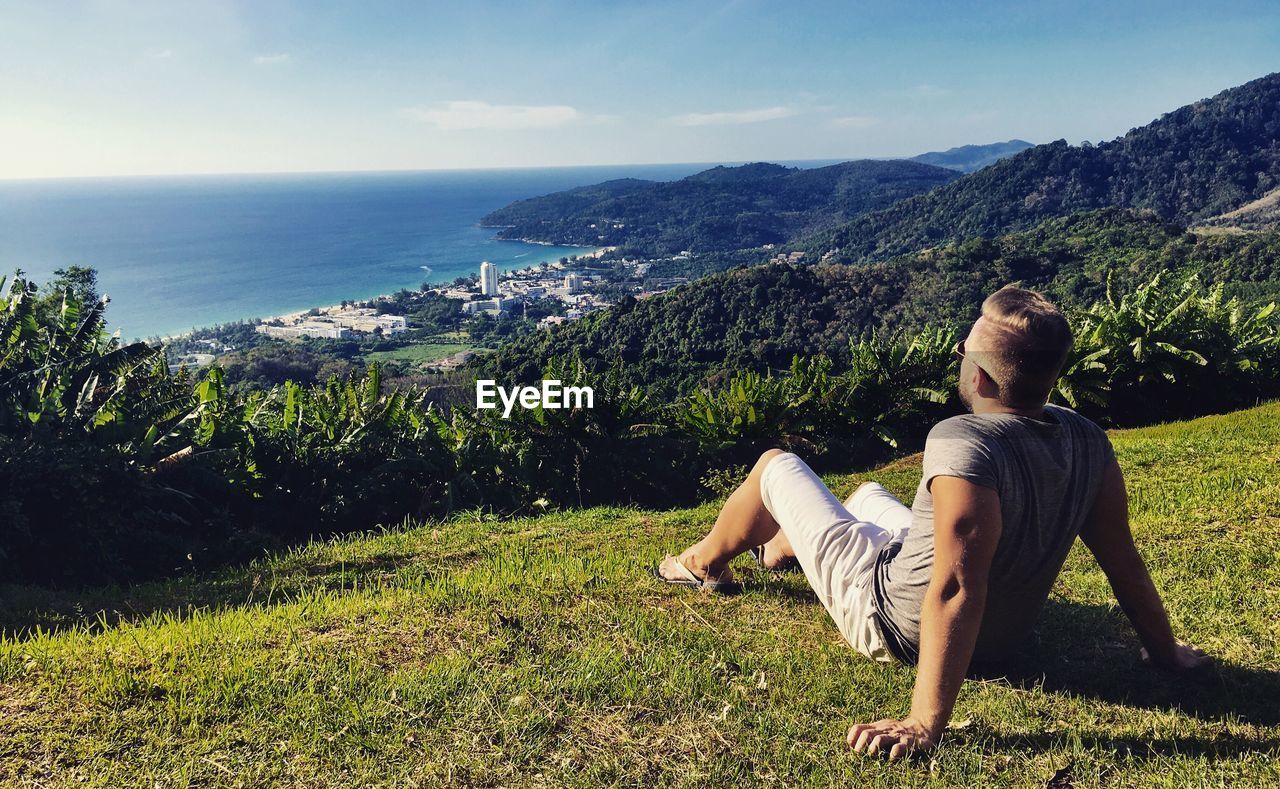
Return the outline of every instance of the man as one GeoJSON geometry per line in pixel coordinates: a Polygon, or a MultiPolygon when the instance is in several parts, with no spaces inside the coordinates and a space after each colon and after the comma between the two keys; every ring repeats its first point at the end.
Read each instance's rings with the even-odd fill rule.
{"type": "Polygon", "coordinates": [[[1124,480],[1106,434],[1089,420],[1046,402],[1073,343],[1069,324],[1043,295],[1009,286],[985,299],[979,319],[954,351],[960,360],[959,397],[971,413],[946,419],[931,430],[925,446],[922,478],[910,511],[875,482],[864,485],[843,505],[797,456],[774,449],[764,454],[746,480],[728,499],[709,534],[677,557],[667,556],[656,572],[667,582],[720,590],[733,583],[727,563],[742,552],[762,545],[758,555],[767,567],[794,557],[846,640],[869,658],[918,664],[918,674],[908,717],[854,725],[847,742],[854,750],[896,758],[938,744],[972,659],[996,660],[1016,649],[1027,637],[1077,535],[1096,558],[1144,646],[1144,658],[1161,667],[1188,671],[1209,662],[1203,651],[1174,639],[1161,599],[1131,538],[1124,480]]]}

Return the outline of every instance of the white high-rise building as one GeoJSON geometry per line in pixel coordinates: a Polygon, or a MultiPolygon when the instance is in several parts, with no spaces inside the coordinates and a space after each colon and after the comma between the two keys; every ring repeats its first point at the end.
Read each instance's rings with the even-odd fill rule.
{"type": "Polygon", "coordinates": [[[488,296],[496,296],[500,295],[498,285],[498,272],[495,264],[488,261],[482,261],[480,268],[480,281],[482,294],[488,296]]]}

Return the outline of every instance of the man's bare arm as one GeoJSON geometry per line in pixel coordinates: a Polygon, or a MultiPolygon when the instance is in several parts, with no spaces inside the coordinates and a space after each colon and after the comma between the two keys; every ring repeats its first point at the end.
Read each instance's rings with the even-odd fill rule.
{"type": "Polygon", "coordinates": [[[855,725],[849,732],[849,745],[856,750],[887,754],[894,759],[918,748],[934,747],[942,735],[973,655],[985,608],[989,569],[1002,528],[999,498],[995,491],[955,477],[938,476],[930,483],[934,502],[934,534],[935,552],[932,578],[924,600],[921,618],[920,656],[910,715],[904,719],[855,725]]]}
{"type": "Polygon", "coordinates": [[[1120,606],[1132,623],[1151,661],[1158,666],[1179,670],[1197,668],[1209,660],[1201,650],[1177,640],[1172,631],[1162,600],[1134,543],[1128,519],[1128,500],[1123,474],[1117,462],[1113,461],[1105,472],[1096,502],[1081,531],[1080,538],[1093,554],[1108,580],[1120,606]]]}

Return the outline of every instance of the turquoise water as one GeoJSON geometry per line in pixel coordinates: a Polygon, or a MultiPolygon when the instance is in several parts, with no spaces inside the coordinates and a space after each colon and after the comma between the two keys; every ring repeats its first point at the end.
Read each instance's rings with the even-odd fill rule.
{"type": "Polygon", "coordinates": [[[488,258],[507,270],[576,253],[581,249],[499,241],[475,223],[485,214],[514,200],[624,176],[668,181],[704,169],[707,165],[670,165],[396,173],[125,178],[0,182],[0,272],[24,271],[42,283],[58,268],[77,264],[97,268],[102,291],[111,296],[110,324],[127,338],[169,335],[222,322],[273,315],[452,279],[477,272],[480,261],[488,258]]]}

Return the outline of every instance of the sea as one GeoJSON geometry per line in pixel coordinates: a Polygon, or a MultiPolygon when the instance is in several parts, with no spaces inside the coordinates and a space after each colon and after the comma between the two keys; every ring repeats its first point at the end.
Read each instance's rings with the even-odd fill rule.
{"type": "Polygon", "coordinates": [[[496,229],[479,227],[480,217],[513,201],[616,178],[675,180],[713,165],[685,164],[417,172],[61,179],[0,181],[0,275],[21,271],[42,284],[58,269],[74,265],[96,268],[101,292],[110,296],[109,325],[127,339],[171,336],[222,323],[271,316],[443,282],[478,272],[480,261],[490,260],[506,271],[579,253],[585,249],[496,240],[496,229]]]}

